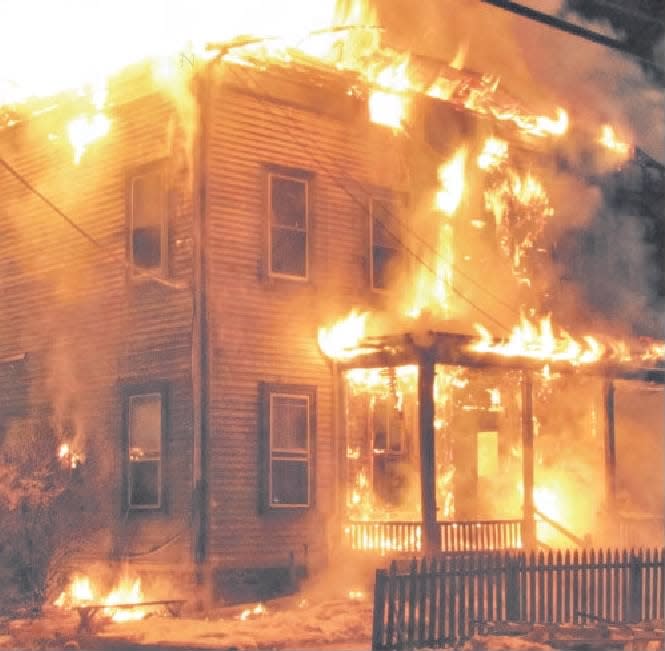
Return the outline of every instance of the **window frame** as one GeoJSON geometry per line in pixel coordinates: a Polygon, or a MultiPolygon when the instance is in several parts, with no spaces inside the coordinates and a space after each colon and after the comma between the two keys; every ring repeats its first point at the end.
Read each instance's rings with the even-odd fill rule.
{"type": "Polygon", "coordinates": [[[267,221],[267,274],[269,278],[290,280],[300,282],[310,282],[310,244],[312,231],[311,200],[311,192],[312,174],[303,171],[273,166],[267,166],[266,170],[267,176],[267,221]],[[305,229],[300,229],[277,225],[274,225],[272,202],[273,178],[278,178],[303,184],[305,188],[305,229]],[[305,238],[305,272],[304,276],[273,271],[272,247],[273,233],[273,228],[297,232],[304,232],[305,238]]]}
{"type": "MultiPolygon", "coordinates": [[[[383,202],[391,205],[393,215],[400,206],[400,201],[398,197],[391,193],[387,192],[381,193],[373,193],[369,198],[368,213],[368,222],[369,238],[368,236],[369,250],[368,254],[369,262],[368,266],[369,274],[369,286],[371,291],[381,294],[389,293],[391,290],[390,286],[384,287],[378,287],[375,285],[374,252],[375,245],[374,238],[374,206],[375,202],[383,202]]],[[[396,253],[396,257],[400,255],[400,249],[399,245],[393,249],[396,253]]],[[[399,241],[402,232],[399,232],[393,236],[399,241]]],[[[390,247],[382,247],[381,248],[387,249],[390,247]]]]}
{"type": "Polygon", "coordinates": [[[316,425],[317,421],[316,402],[316,387],[312,385],[288,384],[279,384],[260,382],[259,389],[259,513],[293,511],[305,511],[315,506],[316,465],[316,425]],[[277,397],[305,399],[307,406],[307,447],[303,449],[274,449],[273,444],[273,399],[277,397]],[[304,461],[307,465],[307,503],[297,504],[273,504],[273,478],[272,467],[273,461],[289,461],[287,460],[304,461]]]}
{"type": "Polygon", "coordinates": [[[134,281],[151,276],[156,276],[162,278],[167,278],[169,274],[169,211],[167,170],[166,161],[158,160],[131,169],[126,175],[126,219],[127,223],[126,256],[130,276],[134,281]],[[161,215],[160,220],[160,264],[158,268],[146,269],[136,266],[134,262],[133,230],[134,214],[134,182],[139,178],[149,176],[155,173],[159,174],[160,180],[161,215]]]}
{"type": "Polygon", "coordinates": [[[123,427],[122,464],[122,482],[123,510],[129,513],[164,513],[167,509],[167,479],[166,464],[167,460],[166,447],[168,436],[168,409],[169,385],[164,380],[147,383],[127,385],[123,387],[122,414],[123,427]],[[130,460],[131,431],[130,433],[131,414],[130,410],[133,398],[159,395],[161,404],[161,418],[160,449],[157,486],[158,490],[158,503],[149,505],[139,505],[131,503],[131,465],[138,462],[130,460]]]}

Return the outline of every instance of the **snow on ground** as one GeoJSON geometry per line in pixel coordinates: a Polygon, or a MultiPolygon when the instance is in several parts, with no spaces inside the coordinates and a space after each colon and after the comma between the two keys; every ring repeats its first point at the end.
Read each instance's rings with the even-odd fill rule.
{"type": "Polygon", "coordinates": [[[0,636],[0,648],[63,649],[74,641],[81,648],[119,648],[126,645],[156,645],[208,649],[272,649],[341,648],[349,650],[367,651],[370,647],[372,605],[370,599],[352,600],[347,598],[312,601],[297,596],[292,598],[265,602],[265,613],[251,613],[244,621],[240,618],[242,611],[249,606],[217,609],[200,618],[186,617],[175,618],[153,615],[141,621],[117,623],[98,622],[94,635],[78,635],[78,614],[50,609],[39,619],[14,621],[8,625],[8,635],[0,636]]]}

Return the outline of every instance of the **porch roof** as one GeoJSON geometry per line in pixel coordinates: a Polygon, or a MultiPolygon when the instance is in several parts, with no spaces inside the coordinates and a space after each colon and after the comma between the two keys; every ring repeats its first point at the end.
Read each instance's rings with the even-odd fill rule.
{"type": "Polygon", "coordinates": [[[475,368],[540,371],[546,363],[551,370],[560,373],[589,375],[612,379],[640,381],[665,385],[665,360],[639,360],[623,362],[606,358],[593,363],[578,363],[523,356],[505,356],[500,354],[472,351],[471,346],[478,338],[465,334],[429,330],[423,333],[405,332],[400,334],[366,338],[357,346],[357,353],[351,358],[338,361],[338,368],[345,370],[356,368],[378,368],[423,363],[445,364],[475,368]]]}

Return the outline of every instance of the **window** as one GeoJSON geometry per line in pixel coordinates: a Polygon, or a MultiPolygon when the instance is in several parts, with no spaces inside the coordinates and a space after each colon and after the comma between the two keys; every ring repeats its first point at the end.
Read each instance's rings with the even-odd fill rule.
{"type": "Polygon", "coordinates": [[[313,476],[312,468],[314,431],[315,427],[315,388],[289,385],[263,385],[263,449],[264,457],[261,470],[264,481],[263,492],[263,506],[273,509],[286,508],[306,508],[313,504],[312,494],[313,476]]]}
{"type": "Polygon", "coordinates": [[[163,469],[163,446],[165,426],[165,392],[162,388],[153,391],[133,392],[126,397],[126,420],[127,438],[126,455],[127,504],[130,509],[160,509],[163,505],[162,493],[163,469]]]}
{"type": "Polygon", "coordinates": [[[395,206],[390,200],[371,198],[370,203],[370,278],[371,288],[377,290],[384,290],[388,288],[390,278],[398,258],[399,248],[399,242],[396,236],[398,232],[394,215],[395,206]]]}
{"type": "Polygon", "coordinates": [[[401,454],[404,450],[403,439],[403,430],[402,415],[392,399],[384,399],[376,398],[372,412],[373,449],[375,453],[401,454]]]}
{"type": "Polygon", "coordinates": [[[129,180],[129,262],[135,270],[165,275],[167,268],[168,240],[167,233],[167,214],[163,165],[151,165],[132,175],[129,180]]]}
{"type": "Polygon", "coordinates": [[[308,187],[308,180],[280,174],[269,173],[269,269],[271,275],[304,279],[308,278],[308,230],[309,226],[308,187]]]}

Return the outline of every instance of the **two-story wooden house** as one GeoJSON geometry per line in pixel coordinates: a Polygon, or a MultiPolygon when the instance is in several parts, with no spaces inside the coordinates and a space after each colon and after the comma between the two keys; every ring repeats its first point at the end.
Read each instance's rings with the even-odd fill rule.
{"type": "MultiPolygon", "coordinates": [[[[473,157],[496,127],[491,119],[471,117],[455,105],[425,97],[413,101],[411,130],[399,133],[368,120],[368,101],[352,74],[297,62],[260,68],[231,64],[222,59],[205,66],[195,77],[189,110],[147,79],[123,79],[110,88],[110,133],[89,146],[76,165],[62,135],[70,104],[35,116],[0,133],[0,157],[12,166],[1,171],[0,207],[6,235],[1,264],[0,373],[0,422],[6,427],[45,413],[84,457],[84,478],[107,505],[106,523],[89,547],[89,559],[128,559],[145,570],[212,577],[222,595],[238,570],[257,568],[320,567],[345,543],[346,504],[354,505],[345,464],[355,453],[348,445],[341,382],[317,343],[317,330],[355,307],[383,309],[391,303],[404,304],[402,281],[429,265],[405,224],[409,212],[426,215],[437,187],[437,166],[466,141],[473,157]]],[[[393,423],[394,403],[372,401],[367,422],[353,425],[355,433],[371,431],[377,494],[392,495],[394,476],[385,468],[419,462],[419,445],[410,445],[420,416],[413,411],[409,425],[393,423]]],[[[506,545],[521,545],[521,511],[486,528],[506,535],[506,545]]],[[[419,551],[420,526],[401,527],[405,551],[419,551]]],[[[470,222],[465,227],[471,234],[483,226],[470,222]]],[[[490,247],[495,227],[479,250],[490,247]]],[[[492,433],[497,427],[487,423],[479,431],[492,433]]],[[[433,518],[432,503],[422,509],[433,518]]],[[[416,484],[414,495],[427,497],[416,484]]]]}

